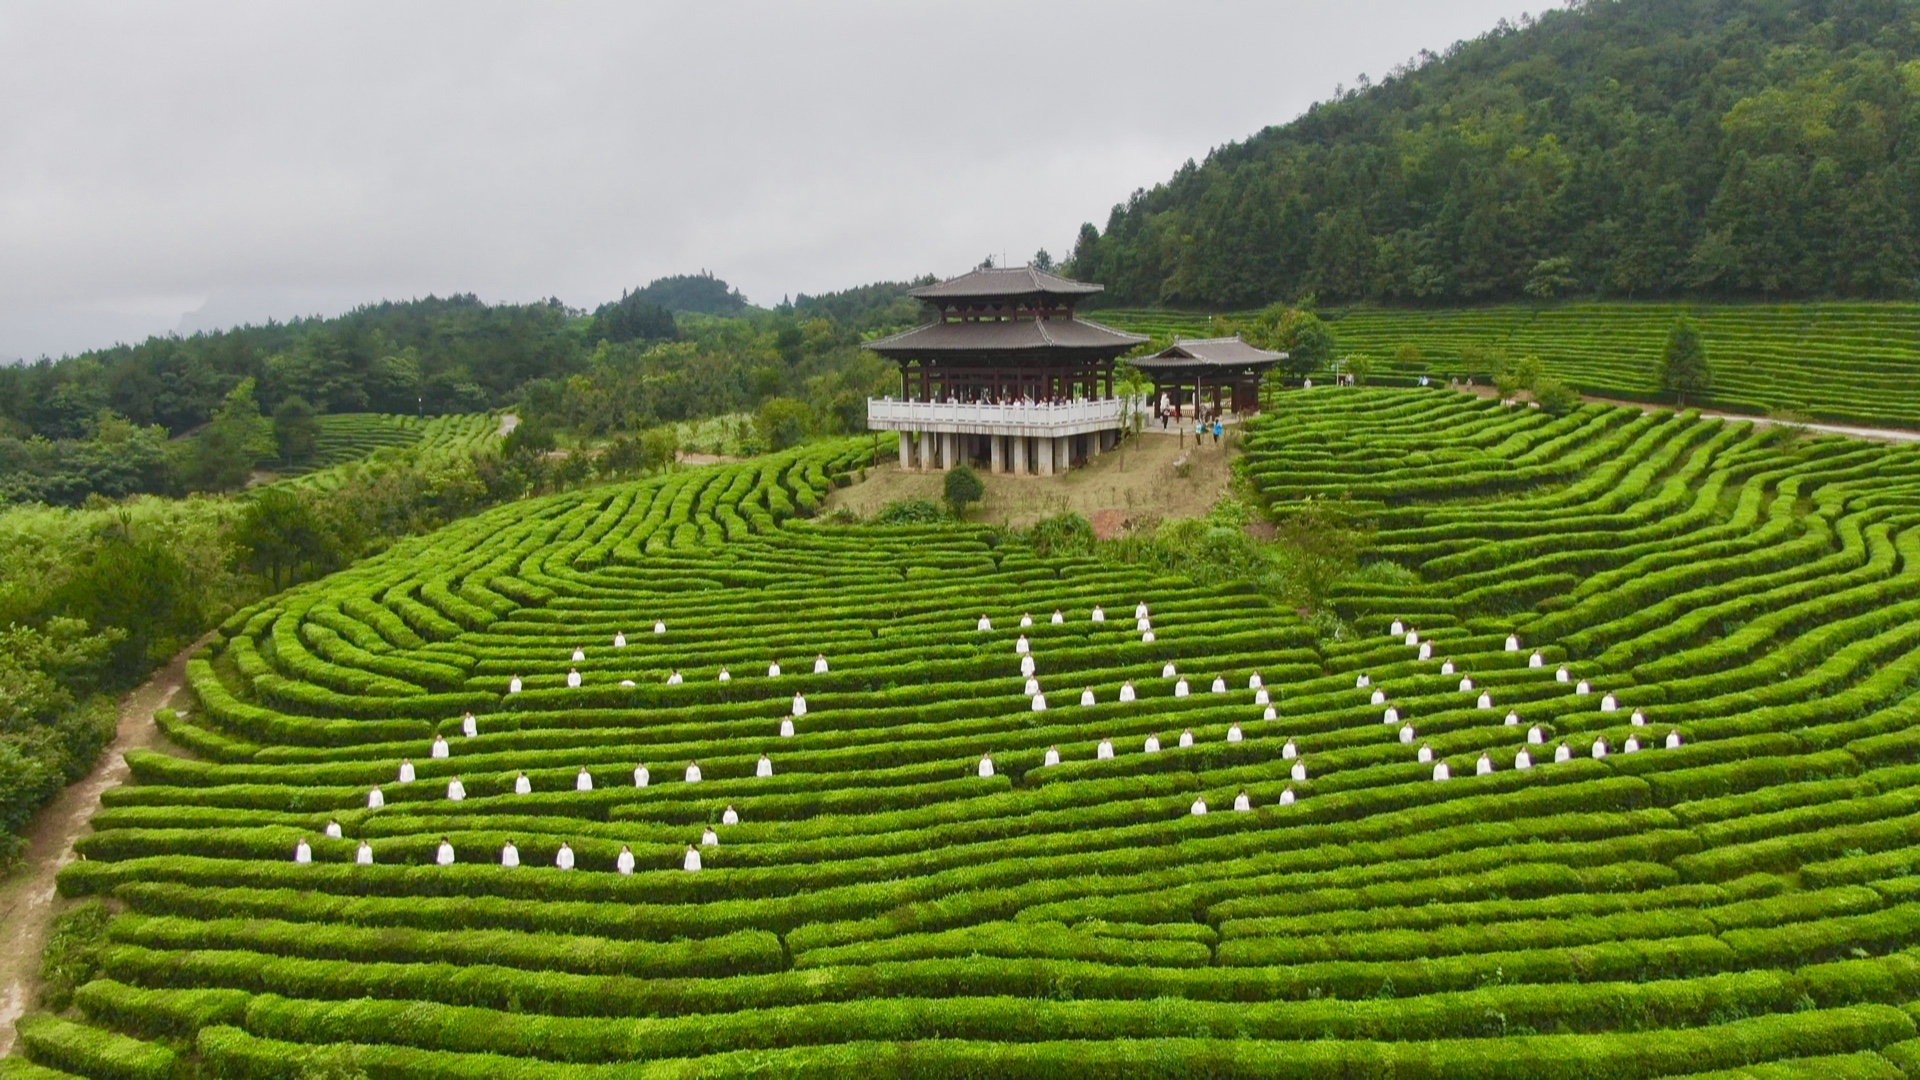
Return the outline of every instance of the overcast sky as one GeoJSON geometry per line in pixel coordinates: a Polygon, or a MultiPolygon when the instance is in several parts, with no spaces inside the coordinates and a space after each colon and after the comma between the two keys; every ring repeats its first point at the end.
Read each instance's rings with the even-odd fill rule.
{"type": "Polygon", "coordinates": [[[1289,119],[1364,71],[1375,78],[1424,47],[1437,50],[1529,9],[1522,0],[1175,3],[521,3],[28,3],[0,0],[0,359],[58,354],[156,334],[339,311],[377,299],[471,291],[492,302],[548,297],[587,309],[661,275],[711,269],[757,303],[923,273],[958,274],[990,252],[1021,263],[1039,247],[1064,255],[1081,221],[1104,223],[1110,206],[1216,146],[1289,119]]]}

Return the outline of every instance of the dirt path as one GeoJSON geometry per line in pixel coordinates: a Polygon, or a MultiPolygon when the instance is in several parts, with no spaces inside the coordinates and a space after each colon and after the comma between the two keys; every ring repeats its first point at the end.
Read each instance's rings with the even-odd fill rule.
{"type": "Polygon", "coordinates": [[[515,414],[508,413],[501,416],[498,434],[502,438],[510,435],[520,422],[520,418],[515,414]]]}
{"type": "MultiPolygon", "coordinates": [[[[1806,422],[1793,425],[1810,431],[1874,441],[1897,443],[1920,443],[1920,431],[1901,429],[1835,424],[1820,422],[1806,422]]],[[[1639,409],[1643,411],[1675,411],[1675,407],[1665,404],[1612,398],[1598,395],[1582,394],[1582,399],[1589,402],[1639,409]]],[[[1763,416],[1707,409],[1699,409],[1701,416],[1731,420],[1752,422],[1758,426],[1767,426],[1784,422],[1763,416]]],[[[1476,386],[1465,389],[1479,397],[1491,399],[1498,395],[1492,387],[1476,386]]]]}
{"type": "Polygon", "coordinates": [[[32,1006],[39,987],[38,968],[50,924],[61,907],[55,889],[55,874],[74,857],[73,844],[85,833],[105,790],[124,782],[129,772],[124,756],[129,750],[153,746],[160,736],[152,714],[172,701],[184,685],[187,657],[207,639],[184,650],[120,703],[117,733],[91,774],[64,790],[35,816],[27,828],[28,852],[19,867],[0,884],[0,1057],[10,1053],[16,1037],[15,1022],[32,1006]]]}

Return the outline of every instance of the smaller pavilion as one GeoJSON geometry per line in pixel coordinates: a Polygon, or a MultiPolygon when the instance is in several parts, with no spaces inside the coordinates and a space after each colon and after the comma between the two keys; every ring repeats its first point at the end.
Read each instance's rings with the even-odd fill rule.
{"type": "Polygon", "coordinates": [[[1195,408],[1205,401],[1218,410],[1248,416],[1260,410],[1260,386],[1263,376],[1275,363],[1287,359],[1287,353],[1256,348],[1235,335],[1230,337],[1178,341],[1155,355],[1130,360],[1131,365],[1154,380],[1156,401],[1162,397],[1188,408],[1195,408]]]}

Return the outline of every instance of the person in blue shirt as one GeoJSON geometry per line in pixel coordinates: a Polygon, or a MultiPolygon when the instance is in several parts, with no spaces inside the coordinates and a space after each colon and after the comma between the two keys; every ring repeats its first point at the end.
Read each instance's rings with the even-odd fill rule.
{"type": "Polygon", "coordinates": [[[1216,416],[1213,422],[1212,431],[1214,441],[1217,445],[1221,440],[1223,432],[1223,425],[1220,419],[1216,416]]]}

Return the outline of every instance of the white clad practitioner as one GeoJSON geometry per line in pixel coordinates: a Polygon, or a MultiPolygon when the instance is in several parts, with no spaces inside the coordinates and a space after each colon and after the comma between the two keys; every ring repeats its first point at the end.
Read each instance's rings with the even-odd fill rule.
{"type": "Polygon", "coordinates": [[[1430,764],[1433,760],[1433,754],[1431,749],[1428,745],[1424,744],[1418,749],[1416,757],[1419,764],[1430,764]]]}
{"type": "Polygon", "coordinates": [[[1050,746],[1046,752],[1043,762],[1043,766],[1048,767],[1057,766],[1060,762],[1060,756],[1056,746],[1050,746]]]}
{"type": "Polygon", "coordinates": [[[1509,635],[1506,640],[1505,647],[1505,651],[1510,652],[1516,652],[1520,651],[1520,642],[1516,635],[1509,635]]]}
{"type": "Polygon", "coordinates": [[[1254,702],[1257,705],[1267,705],[1271,703],[1271,698],[1267,689],[1263,687],[1256,690],[1254,702]]]}
{"type": "Polygon", "coordinates": [[[681,672],[677,669],[672,669],[666,681],[666,685],[680,685],[684,682],[681,672]]]}
{"type": "Polygon", "coordinates": [[[1514,760],[1514,768],[1518,770],[1523,770],[1530,769],[1533,764],[1529,752],[1523,748],[1516,753],[1514,760]]]}
{"type": "Polygon", "coordinates": [[[797,692],[794,696],[790,713],[797,718],[806,715],[807,709],[807,704],[803,695],[797,692]]]}
{"type": "Polygon", "coordinates": [[[1142,643],[1153,643],[1157,640],[1153,630],[1149,629],[1142,633],[1141,637],[1142,643]]]}
{"type": "Polygon", "coordinates": [[[643,764],[636,766],[633,776],[635,788],[644,788],[648,786],[650,781],[650,770],[643,764]]]}
{"type": "Polygon", "coordinates": [[[613,641],[614,648],[626,648],[627,641],[623,631],[615,633],[613,641]]]}
{"type": "Polygon", "coordinates": [[[450,745],[443,735],[436,734],[435,739],[430,750],[430,756],[435,759],[444,759],[450,757],[450,745]]]}
{"type": "Polygon", "coordinates": [[[1137,604],[1135,611],[1136,620],[1149,617],[1150,612],[1147,604],[1144,600],[1137,604]]]}
{"type": "Polygon", "coordinates": [[[1194,736],[1190,728],[1184,729],[1178,740],[1178,746],[1182,748],[1187,748],[1193,746],[1195,741],[1194,736]]]}
{"type": "Polygon", "coordinates": [[[1183,677],[1177,680],[1174,690],[1174,696],[1177,698],[1184,698],[1189,696],[1189,685],[1186,679],[1183,677]]]}
{"type": "Polygon", "coordinates": [[[370,790],[368,797],[367,804],[368,809],[378,809],[384,807],[384,797],[380,788],[377,785],[370,790]]]}
{"type": "Polygon", "coordinates": [[[364,866],[373,864],[373,855],[370,843],[364,840],[360,842],[356,855],[356,865],[364,866]]]}
{"type": "Polygon", "coordinates": [[[1150,734],[1146,739],[1143,746],[1143,752],[1152,753],[1158,752],[1161,747],[1157,734],[1150,734]]]}
{"type": "Polygon", "coordinates": [[[1674,749],[1679,748],[1682,744],[1681,733],[1676,729],[1669,733],[1665,741],[1665,747],[1668,749],[1674,749]]]}
{"type": "Polygon", "coordinates": [[[1493,708],[1493,701],[1489,693],[1483,691],[1477,699],[1477,708],[1484,710],[1493,708]]]}
{"type": "Polygon", "coordinates": [[[404,783],[415,781],[415,770],[409,759],[403,759],[398,771],[398,776],[399,782],[404,783]]]}
{"type": "Polygon", "coordinates": [[[1394,620],[1389,629],[1389,636],[1398,637],[1405,633],[1405,628],[1401,619],[1394,620]]]}
{"type": "Polygon", "coordinates": [[[1136,692],[1131,680],[1126,680],[1119,692],[1118,699],[1121,703],[1136,701],[1136,692]]]}
{"type": "Polygon", "coordinates": [[[1520,718],[1516,711],[1510,711],[1506,716],[1504,722],[1504,726],[1517,726],[1520,722],[1520,718]]]}
{"type": "Polygon", "coordinates": [[[1263,688],[1264,684],[1261,676],[1258,672],[1254,672],[1249,676],[1248,683],[1248,689],[1253,690],[1259,690],[1263,688]]]}
{"type": "Polygon", "coordinates": [[[1194,816],[1204,816],[1207,812],[1207,805],[1202,797],[1197,797],[1190,808],[1190,814],[1194,816]]]}
{"type": "Polygon", "coordinates": [[[780,736],[784,738],[793,736],[795,730],[793,718],[789,717],[782,719],[780,726],[780,736]]]}
{"type": "Polygon", "coordinates": [[[824,674],[829,672],[829,665],[827,659],[823,654],[819,654],[816,658],[813,670],[815,674],[824,674]]]}
{"type": "Polygon", "coordinates": [[[730,826],[739,824],[739,815],[732,805],[728,804],[723,811],[722,820],[722,824],[730,826]]]}
{"type": "Polygon", "coordinates": [[[1363,673],[1356,677],[1355,685],[1357,689],[1364,689],[1371,686],[1370,675],[1363,673]]]}
{"type": "Polygon", "coordinates": [[[501,852],[500,865],[505,868],[514,868],[521,865],[518,849],[510,838],[503,845],[501,852]]]}
{"type": "Polygon", "coordinates": [[[299,864],[308,864],[312,862],[312,853],[310,845],[307,839],[303,837],[297,843],[294,855],[294,863],[299,864]]]}
{"type": "Polygon", "coordinates": [[[769,663],[767,671],[767,677],[772,678],[778,678],[781,674],[781,668],[777,659],[769,663]]]}
{"type": "Polygon", "coordinates": [[[618,874],[629,875],[633,873],[635,865],[635,860],[629,845],[624,845],[616,860],[616,867],[618,874]]]}
{"type": "Polygon", "coordinates": [[[994,766],[990,755],[983,755],[977,766],[977,773],[980,778],[990,778],[994,776],[994,766]]]}
{"type": "Polygon", "coordinates": [[[1019,626],[1024,629],[1032,626],[1033,622],[1030,613],[1023,612],[1019,626]]]}
{"type": "Polygon", "coordinates": [[[1140,618],[1136,620],[1136,631],[1145,632],[1152,629],[1151,620],[1144,618],[1140,618]]]}
{"type": "Polygon", "coordinates": [[[1646,718],[1642,710],[1636,708],[1630,717],[1630,721],[1633,726],[1640,727],[1646,726],[1646,718]]]}
{"type": "Polygon", "coordinates": [[[622,688],[626,688],[630,689],[635,687],[636,683],[630,679],[622,679],[618,685],[622,688]]]}
{"type": "Polygon", "coordinates": [[[1372,704],[1376,706],[1385,705],[1387,698],[1383,689],[1375,689],[1372,694],[1370,699],[1372,704]]]}
{"type": "Polygon", "coordinates": [[[1210,691],[1217,694],[1227,692],[1227,684],[1223,675],[1215,677],[1210,691]]]}
{"type": "Polygon", "coordinates": [[[1063,625],[1065,621],[1064,612],[1057,608],[1051,617],[1051,623],[1055,625],[1063,625]]]}
{"type": "Polygon", "coordinates": [[[756,778],[763,778],[771,777],[773,774],[773,768],[771,760],[767,755],[763,753],[760,758],[756,766],[756,778]]]}
{"type": "Polygon", "coordinates": [[[1450,768],[1447,762],[1443,760],[1434,765],[1432,771],[1432,779],[1435,781],[1444,781],[1450,779],[1450,768]]]}
{"type": "Polygon", "coordinates": [[[723,666],[718,673],[718,681],[724,683],[729,682],[731,678],[729,670],[723,666]]]}
{"type": "Polygon", "coordinates": [[[1591,752],[1591,756],[1596,759],[1602,759],[1606,757],[1608,752],[1608,747],[1604,738],[1597,738],[1592,746],[1591,752]]]}
{"type": "Polygon", "coordinates": [[[1262,719],[1270,721],[1277,719],[1277,713],[1274,707],[1270,705],[1265,708],[1262,719]]]}
{"type": "Polygon", "coordinates": [[[449,782],[447,790],[447,799],[454,801],[459,801],[465,798],[464,786],[458,777],[454,777],[449,782]]]}
{"type": "Polygon", "coordinates": [[[665,622],[656,620],[653,629],[653,633],[657,635],[664,634],[666,630],[665,622]]]}
{"type": "Polygon", "coordinates": [[[522,770],[516,777],[514,789],[515,794],[520,795],[524,795],[531,794],[532,789],[530,779],[526,773],[522,770]]]}
{"type": "Polygon", "coordinates": [[[443,866],[453,865],[455,859],[455,852],[447,837],[443,836],[437,849],[436,856],[436,864],[443,866]]]}
{"type": "Polygon", "coordinates": [[[690,762],[685,773],[685,782],[691,783],[700,781],[702,777],[700,768],[696,762],[690,762]]]}
{"type": "Polygon", "coordinates": [[[1487,775],[1494,772],[1494,766],[1488,754],[1483,753],[1479,758],[1476,764],[1476,775],[1487,775]]]}
{"type": "Polygon", "coordinates": [[[1399,733],[1399,741],[1404,745],[1411,745],[1414,741],[1416,737],[1416,732],[1411,724],[1401,726],[1399,733]]]}
{"type": "Polygon", "coordinates": [[[1626,740],[1623,746],[1623,752],[1632,753],[1639,751],[1641,747],[1637,737],[1630,735],[1626,740]]]}
{"type": "Polygon", "coordinates": [[[593,790],[593,780],[588,768],[583,766],[579,771],[576,778],[576,792],[589,792],[593,790]]]}
{"type": "Polygon", "coordinates": [[[1418,659],[1422,661],[1430,660],[1432,655],[1431,643],[1423,642],[1419,645],[1418,659]]]}
{"type": "Polygon", "coordinates": [[[683,870],[688,871],[699,871],[702,867],[702,862],[699,850],[689,843],[683,862],[683,870]]]}
{"type": "Polygon", "coordinates": [[[1543,729],[1536,725],[1529,728],[1527,739],[1528,743],[1534,745],[1544,745],[1544,733],[1543,729]]]}
{"type": "Polygon", "coordinates": [[[334,819],[330,819],[325,827],[325,835],[333,839],[341,839],[343,836],[343,831],[338,821],[334,819]]]}
{"type": "Polygon", "coordinates": [[[1033,656],[1030,654],[1021,657],[1020,670],[1023,676],[1032,676],[1036,670],[1033,656]]]}
{"type": "Polygon", "coordinates": [[[1295,793],[1290,785],[1283,792],[1279,800],[1280,805],[1285,806],[1293,805],[1296,798],[1295,793]]]}
{"type": "Polygon", "coordinates": [[[1404,645],[1411,647],[1421,644],[1417,631],[1409,630],[1404,637],[1404,645]]]}
{"type": "Polygon", "coordinates": [[[1081,706],[1093,706],[1097,701],[1094,690],[1090,687],[1084,689],[1080,699],[1081,706]]]}
{"type": "Polygon", "coordinates": [[[1236,722],[1230,726],[1226,735],[1226,741],[1230,743],[1240,743],[1243,739],[1243,733],[1239,724],[1236,722]]]}
{"type": "Polygon", "coordinates": [[[576,647],[571,656],[571,660],[576,663],[581,662],[585,660],[585,655],[583,649],[576,647]]]}
{"type": "Polygon", "coordinates": [[[1562,743],[1556,746],[1554,757],[1554,763],[1563,763],[1571,760],[1571,749],[1569,745],[1562,743]]]}
{"type": "Polygon", "coordinates": [[[462,727],[464,736],[469,738],[477,736],[477,721],[471,712],[464,715],[462,727]]]}
{"type": "Polygon", "coordinates": [[[1249,812],[1252,810],[1250,799],[1245,789],[1241,789],[1237,794],[1234,800],[1233,807],[1236,812],[1249,812]]]}
{"type": "Polygon", "coordinates": [[[1544,667],[1544,657],[1540,652],[1536,651],[1530,655],[1529,664],[1529,668],[1538,669],[1544,667]]]}
{"type": "Polygon", "coordinates": [[[1098,624],[1106,622],[1106,617],[1103,608],[1097,604],[1092,610],[1091,621],[1098,624]]]}
{"type": "Polygon", "coordinates": [[[1440,673],[1444,676],[1450,676],[1455,674],[1455,668],[1452,661],[1449,659],[1443,662],[1440,673]]]}
{"type": "Polygon", "coordinates": [[[1295,741],[1290,737],[1282,748],[1282,757],[1286,760],[1290,760],[1295,759],[1298,755],[1297,747],[1295,741]]]}
{"type": "Polygon", "coordinates": [[[1175,665],[1171,660],[1163,666],[1162,674],[1162,678],[1169,679],[1176,678],[1178,673],[1175,665]]]}
{"type": "Polygon", "coordinates": [[[1474,691],[1474,684],[1470,676],[1463,676],[1459,685],[1459,692],[1466,693],[1474,691]]]}
{"type": "Polygon", "coordinates": [[[582,678],[577,669],[570,669],[566,682],[568,688],[579,688],[582,684],[582,678]]]}
{"type": "Polygon", "coordinates": [[[1587,695],[1591,693],[1591,688],[1589,682],[1583,679],[1578,682],[1575,691],[1577,695],[1587,695]]]}
{"type": "Polygon", "coordinates": [[[1113,746],[1110,739],[1103,739],[1098,745],[1096,751],[1096,760],[1108,760],[1114,758],[1114,753],[1113,746]]]}
{"type": "Polygon", "coordinates": [[[1618,705],[1617,699],[1613,693],[1610,692],[1603,696],[1600,707],[1602,712],[1612,712],[1617,711],[1618,705]]]}
{"type": "Polygon", "coordinates": [[[1018,638],[1015,645],[1015,654],[1024,655],[1030,651],[1030,644],[1026,635],[1022,634],[1018,638]]]}
{"type": "Polygon", "coordinates": [[[1401,718],[1396,706],[1388,706],[1383,713],[1383,724],[1392,725],[1400,723],[1401,718]]]}
{"type": "Polygon", "coordinates": [[[1030,698],[1040,693],[1042,689],[1036,678],[1028,678],[1025,682],[1024,687],[1025,695],[1030,698]]]}
{"type": "Polygon", "coordinates": [[[988,616],[983,614],[978,621],[976,625],[977,630],[983,632],[992,630],[991,622],[988,616]]]}
{"type": "Polygon", "coordinates": [[[1307,779],[1307,771],[1304,759],[1296,760],[1291,770],[1291,778],[1296,781],[1303,782],[1307,779]]]}
{"type": "Polygon", "coordinates": [[[1036,693],[1031,700],[1031,711],[1036,712],[1042,712],[1047,710],[1047,701],[1044,693],[1036,693]]]}
{"type": "Polygon", "coordinates": [[[703,830],[700,845],[704,847],[711,846],[718,846],[719,840],[717,833],[710,825],[703,830]]]}
{"type": "Polygon", "coordinates": [[[1571,675],[1569,669],[1563,665],[1557,669],[1555,678],[1557,682],[1564,684],[1571,682],[1571,675]]]}
{"type": "Polygon", "coordinates": [[[514,675],[510,680],[508,690],[508,694],[517,694],[521,692],[523,685],[522,680],[519,675],[514,675]]]}

